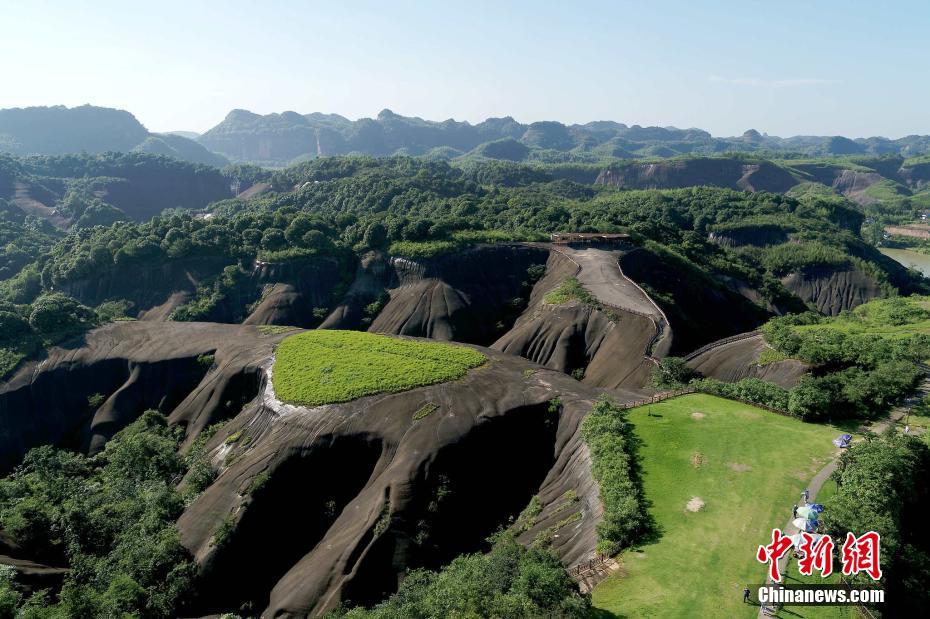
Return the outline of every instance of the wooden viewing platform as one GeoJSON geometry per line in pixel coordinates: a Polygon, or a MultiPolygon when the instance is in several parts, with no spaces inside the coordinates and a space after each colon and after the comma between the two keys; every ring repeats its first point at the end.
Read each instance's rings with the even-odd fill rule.
{"type": "Polygon", "coordinates": [[[555,233],[551,234],[551,242],[558,244],[583,243],[590,243],[607,244],[624,242],[630,239],[630,235],[623,233],[590,233],[568,232],[566,233],[555,233]]]}

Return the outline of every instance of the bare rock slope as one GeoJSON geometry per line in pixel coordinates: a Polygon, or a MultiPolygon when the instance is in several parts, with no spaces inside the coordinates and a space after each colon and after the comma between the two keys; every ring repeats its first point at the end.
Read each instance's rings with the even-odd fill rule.
{"type": "Polygon", "coordinates": [[[782,282],[786,288],[806,302],[814,304],[819,311],[825,314],[834,316],[846,309],[850,309],[884,295],[883,291],[877,280],[862,271],[853,268],[839,269],[828,267],[813,267],[783,277],[782,282]]]}
{"type": "Polygon", "coordinates": [[[157,409],[189,427],[193,435],[205,426],[235,415],[244,402],[256,396],[263,363],[283,335],[265,335],[255,327],[207,323],[164,323],[139,321],[115,323],[102,327],[75,341],[53,347],[44,359],[23,364],[9,380],[0,384],[0,468],[7,472],[30,448],[45,444],[55,444],[92,452],[100,449],[107,439],[147,409],[157,409]]]}
{"type": "Polygon", "coordinates": [[[601,514],[596,486],[590,475],[587,450],[579,435],[579,425],[598,393],[561,374],[502,353],[484,349],[490,362],[453,382],[310,409],[280,404],[266,384],[263,398],[254,401],[209,444],[223,472],[179,521],[184,543],[193,551],[205,574],[200,612],[218,612],[248,601],[265,610],[262,616],[301,616],[318,613],[345,601],[374,603],[394,590],[408,567],[438,567],[460,553],[479,550],[485,538],[518,514],[536,494],[545,508],[522,538],[528,544],[538,533],[575,514],[574,522],[561,528],[552,549],[568,565],[592,557],[595,541],[594,527],[601,514]],[[226,525],[232,529],[219,545],[215,534],[226,525]],[[413,416],[426,405],[435,410],[420,420],[413,416]],[[249,568],[261,563],[261,574],[249,568]],[[557,397],[562,407],[551,406],[557,397]]]}
{"type": "Polygon", "coordinates": [[[604,388],[639,387],[647,383],[654,363],[650,356],[664,354],[672,335],[661,311],[641,289],[623,275],[618,266],[616,253],[597,249],[574,250],[569,248],[552,249],[547,265],[546,274],[534,287],[527,308],[509,331],[493,344],[493,348],[522,356],[562,372],[584,371],[584,383],[604,388]],[[600,308],[576,301],[555,305],[545,303],[545,295],[570,277],[576,277],[581,285],[602,304],[600,308]]]}
{"type": "Polygon", "coordinates": [[[760,355],[767,347],[761,333],[746,333],[745,337],[735,336],[708,345],[686,357],[689,366],[704,376],[728,382],[736,382],[745,378],[759,378],[786,388],[794,387],[803,375],[810,370],[810,366],[798,360],[788,359],[762,365],[758,364],[760,355]]]}
{"type": "MultiPolygon", "coordinates": [[[[188,445],[206,426],[227,421],[206,446],[218,477],[187,509],[178,523],[183,542],[196,558],[201,573],[195,612],[206,614],[236,610],[246,603],[266,616],[303,617],[330,609],[342,602],[371,603],[394,591],[409,567],[438,567],[462,552],[479,550],[487,537],[513,520],[536,495],[543,509],[519,539],[529,544],[541,533],[553,539],[552,549],[567,566],[592,558],[601,506],[579,424],[600,392],[555,371],[502,352],[481,348],[490,360],[458,380],[387,395],[375,395],[343,404],[309,408],[286,405],[276,400],[269,381],[275,345],[289,333],[252,326],[205,323],[128,322],[112,324],[88,333],[82,340],[52,349],[44,360],[27,364],[0,387],[0,452],[7,471],[29,447],[50,443],[94,451],[147,408],[157,408],[185,428],[188,445]]],[[[632,400],[645,395],[638,391],[615,391],[614,397],[632,400]]]]}

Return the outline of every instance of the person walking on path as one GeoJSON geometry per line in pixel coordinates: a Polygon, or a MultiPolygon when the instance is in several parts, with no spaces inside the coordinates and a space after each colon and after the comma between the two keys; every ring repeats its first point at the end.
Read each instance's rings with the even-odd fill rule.
{"type": "Polygon", "coordinates": [[[750,589],[747,584],[743,591],[743,602],[746,603],[750,603],[750,589]]]}
{"type": "Polygon", "coordinates": [[[792,516],[792,518],[797,518],[798,506],[796,503],[793,507],[792,516]]]}
{"type": "Polygon", "coordinates": [[[805,489],[802,494],[803,502],[804,500],[805,505],[809,503],[810,494],[809,489],[805,488],[805,489]]]}

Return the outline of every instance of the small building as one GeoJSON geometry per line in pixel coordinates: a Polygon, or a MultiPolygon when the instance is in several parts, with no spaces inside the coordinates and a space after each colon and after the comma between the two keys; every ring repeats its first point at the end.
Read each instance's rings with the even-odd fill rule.
{"type": "Polygon", "coordinates": [[[579,243],[607,245],[624,243],[630,239],[630,235],[623,233],[601,233],[561,232],[551,234],[551,241],[556,244],[570,244],[579,243]]]}

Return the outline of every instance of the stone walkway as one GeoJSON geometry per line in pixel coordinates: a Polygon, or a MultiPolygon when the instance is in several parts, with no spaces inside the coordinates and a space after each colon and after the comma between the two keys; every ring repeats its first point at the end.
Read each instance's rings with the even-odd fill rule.
{"type": "Polygon", "coordinates": [[[623,274],[618,263],[620,252],[603,250],[594,248],[576,249],[565,246],[552,246],[558,251],[580,266],[580,270],[576,277],[583,287],[603,303],[620,309],[624,309],[648,316],[655,320],[664,322],[665,318],[663,313],[647,294],[637,285],[623,274]]]}

